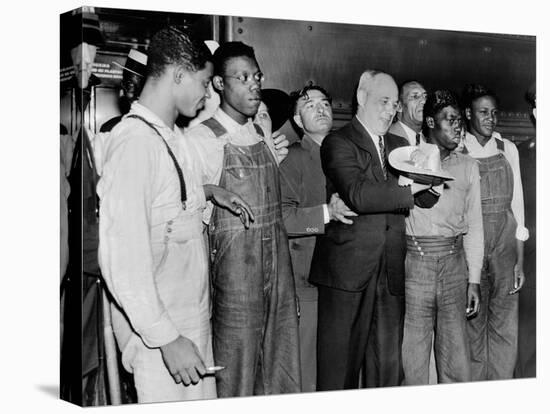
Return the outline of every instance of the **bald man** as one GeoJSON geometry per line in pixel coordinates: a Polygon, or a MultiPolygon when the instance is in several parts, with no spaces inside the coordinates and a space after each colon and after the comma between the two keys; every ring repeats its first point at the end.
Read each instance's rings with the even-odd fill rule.
{"type": "Polygon", "coordinates": [[[359,372],[366,356],[369,361],[367,376],[373,378],[372,386],[388,386],[399,385],[403,377],[401,361],[401,349],[404,306],[404,257],[406,248],[404,218],[405,213],[414,206],[414,194],[428,187],[414,183],[409,187],[399,187],[397,177],[387,163],[387,155],[392,149],[408,144],[405,139],[387,133],[399,106],[397,85],[390,75],[374,70],[367,70],[361,76],[357,92],[358,110],[352,121],[341,129],[326,136],[321,147],[321,162],[327,181],[327,194],[338,193],[347,206],[358,215],[351,226],[335,221],[326,224],[325,235],[320,235],[316,245],[309,280],[318,286],[318,341],[317,390],[332,390],[357,388],[359,384],[359,372]]]}

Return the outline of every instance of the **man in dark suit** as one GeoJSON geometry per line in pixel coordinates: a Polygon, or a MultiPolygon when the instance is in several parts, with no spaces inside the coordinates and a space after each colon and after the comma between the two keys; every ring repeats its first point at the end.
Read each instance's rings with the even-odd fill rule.
{"type": "Polygon", "coordinates": [[[294,122],[303,132],[302,139],[290,146],[288,155],[280,165],[282,209],[285,226],[289,237],[289,245],[299,306],[300,356],[303,392],[312,392],[316,390],[317,287],[307,282],[317,236],[324,233],[326,224],[333,220],[338,220],[347,224],[353,224],[352,220],[345,217],[357,215],[346,207],[338,194],[332,194],[327,202],[325,177],[321,168],[320,147],[325,137],[329,134],[333,124],[332,99],[326,90],[317,85],[310,85],[290,95],[294,98],[294,122]]]}
{"type": "Polygon", "coordinates": [[[318,341],[317,390],[332,390],[357,388],[359,384],[359,372],[367,355],[366,386],[398,386],[402,380],[401,348],[404,307],[404,260],[406,245],[405,239],[404,214],[414,206],[414,194],[429,187],[415,183],[408,187],[400,187],[396,176],[387,163],[387,154],[396,147],[407,145],[407,140],[387,133],[398,106],[398,90],[393,78],[389,74],[367,69],[361,76],[357,92],[358,109],[356,115],[348,125],[326,137],[321,147],[322,168],[327,178],[327,194],[338,193],[347,206],[358,214],[351,226],[338,222],[330,222],[316,244],[309,280],[318,286],[318,341]]]}
{"type": "Polygon", "coordinates": [[[418,145],[421,141],[426,142],[425,138],[422,133],[423,119],[423,109],[426,101],[427,95],[425,88],[416,80],[412,80],[402,84],[399,91],[399,95],[400,107],[396,115],[397,121],[392,124],[389,129],[390,133],[407,139],[410,145],[418,145]]]}

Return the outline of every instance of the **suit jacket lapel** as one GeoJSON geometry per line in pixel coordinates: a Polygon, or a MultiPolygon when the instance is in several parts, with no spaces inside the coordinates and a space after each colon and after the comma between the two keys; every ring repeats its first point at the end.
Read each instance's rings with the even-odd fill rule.
{"type": "MultiPolygon", "coordinates": [[[[371,167],[374,175],[377,181],[385,181],[378,151],[370,135],[357,118],[355,116],[352,120],[352,130],[353,132],[350,138],[357,146],[366,151],[371,155],[371,167]]],[[[385,146],[386,144],[386,138],[384,137],[385,146]]]]}

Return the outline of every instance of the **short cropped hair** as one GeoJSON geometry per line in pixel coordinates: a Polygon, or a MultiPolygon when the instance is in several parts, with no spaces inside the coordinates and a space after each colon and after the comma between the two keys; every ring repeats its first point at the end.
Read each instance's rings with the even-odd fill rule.
{"type": "Polygon", "coordinates": [[[318,85],[308,85],[301,89],[302,90],[295,91],[290,94],[292,105],[292,113],[296,115],[298,107],[298,102],[300,98],[304,98],[308,99],[308,92],[314,90],[321,92],[328,100],[331,105],[332,103],[332,98],[330,94],[322,87],[318,85]]]}
{"type": "Polygon", "coordinates": [[[464,108],[471,108],[474,101],[482,97],[488,96],[494,99],[497,106],[499,106],[499,100],[496,94],[490,89],[483,85],[479,84],[469,84],[464,87],[462,95],[462,104],[464,108]]]}
{"type": "Polygon", "coordinates": [[[186,66],[189,70],[194,71],[202,70],[206,66],[206,62],[212,60],[212,56],[210,51],[204,42],[192,37],[187,29],[183,27],[173,26],[169,26],[162,29],[153,36],[148,50],[147,73],[147,77],[159,77],[164,71],[166,67],[173,64],[186,66]]]}
{"type": "Polygon", "coordinates": [[[230,59],[238,57],[247,57],[255,61],[256,61],[255,53],[253,48],[239,41],[234,41],[221,44],[216,50],[213,56],[214,70],[214,75],[221,76],[225,74],[227,63],[230,59]]]}
{"type": "Polygon", "coordinates": [[[424,118],[429,117],[435,118],[436,115],[446,107],[450,106],[460,111],[460,106],[458,98],[452,91],[445,89],[441,89],[429,94],[423,109],[424,118]]]}

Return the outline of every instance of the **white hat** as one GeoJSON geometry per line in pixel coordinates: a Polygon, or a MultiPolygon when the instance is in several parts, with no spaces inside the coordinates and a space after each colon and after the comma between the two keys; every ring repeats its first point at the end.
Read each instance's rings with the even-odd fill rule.
{"type": "Polygon", "coordinates": [[[124,66],[115,61],[113,63],[123,69],[133,73],[140,76],[145,77],[146,72],[147,60],[147,55],[135,49],[130,49],[129,53],[124,66]]]}
{"type": "Polygon", "coordinates": [[[219,44],[217,41],[213,40],[206,40],[204,42],[209,49],[212,54],[214,54],[214,53],[219,46],[219,44]]]}
{"type": "Polygon", "coordinates": [[[441,164],[439,148],[435,144],[422,143],[418,146],[407,146],[396,148],[389,154],[388,158],[390,165],[408,177],[419,183],[437,185],[446,180],[454,180],[454,177],[450,175],[447,171],[441,169],[441,164]]]}

